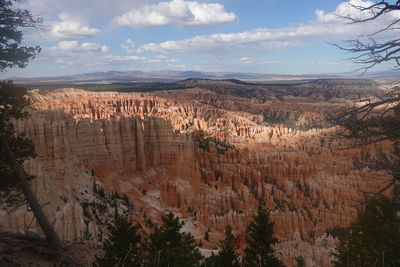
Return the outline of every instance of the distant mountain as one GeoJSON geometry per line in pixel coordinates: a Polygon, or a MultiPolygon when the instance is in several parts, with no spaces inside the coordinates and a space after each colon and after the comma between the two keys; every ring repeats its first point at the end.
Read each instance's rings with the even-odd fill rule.
{"type": "Polygon", "coordinates": [[[116,71],[98,72],[64,76],[50,77],[18,78],[9,78],[17,83],[24,84],[44,85],[55,84],[71,85],[76,84],[107,84],[119,82],[130,83],[148,83],[152,82],[169,83],[192,78],[209,79],[238,79],[246,81],[266,81],[289,80],[299,80],[326,77],[338,77],[338,75],[281,75],[267,74],[251,73],[229,72],[211,72],[189,71],[182,71],[163,70],[159,71],[146,72],[140,71],[116,71]]]}
{"type": "Polygon", "coordinates": [[[365,73],[364,76],[371,77],[399,77],[400,75],[400,71],[393,70],[389,70],[387,71],[373,71],[365,73]]]}

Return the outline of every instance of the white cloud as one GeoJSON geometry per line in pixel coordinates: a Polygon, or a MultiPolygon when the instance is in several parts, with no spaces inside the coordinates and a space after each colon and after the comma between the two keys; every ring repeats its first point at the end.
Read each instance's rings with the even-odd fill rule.
{"type": "Polygon", "coordinates": [[[108,25],[113,18],[134,7],[137,8],[146,4],[150,0],[84,0],[25,0],[21,1],[15,1],[12,6],[28,10],[34,15],[43,18],[43,25],[41,25],[41,31],[37,31],[26,35],[24,39],[35,42],[41,42],[65,40],[71,40],[84,39],[102,33],[102,26],[108,25]]]}
{"type": "Polygon", "coordinates": [[[101,29],[91,26],[87,25],[82,21],[74,16],[66,13],[60,13],[57,20],[49,21],[51,20],[44,20],[43,25],[39,25],[40,31],[36,31],[27,35],[27,40],[35,42],[43,42],[65,40],[79,40],[88,38],[97,35],[101,33],[101,29]]]}
{"type": "Polygon", "coordinates": [[[51,52],[61,52],[65,51],[72,52],[94,52],[105,53],[109,52],[110,48],[108,46],[95,43],[83,42],[85,43],[80,44],[75,40],[71,41],[63,41],[59,42],[56,46],[48,47],[46,47],[42,48],[46,51],[47,50],[51,52]]]}
{"type": "Polygon", "coordinates": [[[16,1],[13,6],[29,10],[35,15],[39,16],[63,13],[73,14],[75,18],[80,18],[81,20],[88,19],[88,21],[95,19],[99,17],[106,18],[113,18],[125,11],[135,7],[137,8],[147,4],[149,0],[87,0],[84,1],[80,0],[25,0],[23,1],[16,1]]]}
{"type": "MultiPolygon", "coordinates": [[[[255,55],[261,52],[268,52],[275,51],[294,46],[304,45],[313,40],[349,39],[364,35],[369,34],[382,28],[388,24],[388,20],[400,17],[400,12],[393,14],[391,18],[384,18],[365,23],[351,23],[342,17],[350,15],[355,16],[367,16],[364,14],[359,14],[359,11],[351,5],[368,6],[371,2],[359,0],[349,0],[351,1],[339,4],[335,11],[326,13],[320,10],[315,11],[316,16],[315,20],[307,23],[299,24],[284,28],[261,28],[235,33],[220,33],[207,35],[195,36],[190,38],[178,40],[171,40],[159,43],[149,43],[142,45],[136,49],[137,53],[149,52],[159,54],[176,54],[195,53],[219,55],[235,52],[236,56],[248,57],[251,53],[255,55]]],[[[393,31],[385,34],[398,34],[398,31],[393,31]]],[[[250,62],[248,59],[243,59],[241,63],[250,62]]]]}
{"type": "Polygon", "coordinates": [[[56,39],[82,39],[99,34],[101,30],[97,28],[85,25],[83,25],[80,21],[76,20],[70,15],[66,13],[62,13],[58,15],[60,21],[51,22],[49,23],[51,28],[49,32],[50,36],[56,39]]]}
{"type": "MultiPolygon", "coordinates": [[[[152,43],[139,43],[140,38],[146,38],[146,34],[136,36],[137,40],[128,39],[119,46],[132,55],[113,55],[109,47],[101,44],[79,41],[92,36],[110,34],[109,22],[114,19],[114,24],[139,28],[163,25],[175,25],[185,27],[199,27],[214,26],[235,21],[236,15],[225,10],[224,6],[216,3],[223,1],[211,0],[110,0],[25,0],[14,4],[23,5],[36,15],[40,15],[48,21],[46,30],[35,38],[45,41],[51,40],[62,41],[51,47],[44,48],[42,53],[38,55],[37,60],[48,60],[50,64],[56,62],[66,66],[73,65],[82,67],[101,68],[107,66],[108,69],[123,67],[152,68],[164,69],[170,67],[184,68],[195,63],[191,68],[230,69],[235,67],[249,69],[254,66],[260,69],[277,68],[289,66],[291,60],[279,61],[276,56],[270,58],[271,54],[296,46],[303,46],[316,41],[348,39],[373,32],[383,27],[389,21],[400,16],[400,12],[364,24],[349,24],[343,17],[351,15],[366,17],[350,5],[368,6],[372,1],[354,0],[340,3],[334,11],[330,12],[316,10],[314,20],[281,28],[258,28],[239,32],[206,34],[177,40],[173,38],[152,43]],[[180,53],[182,62],[173,58],[180,53]]],[[[322,61],[312,65],[333,65],[322,61]]],[[[398,31],[391,31],[385,34],[398,34],[398,31]]],[[[165,35],[152,37],[157,40],[165,35]]],[[[317,60],[311,55],[310,62],[317,60]]]]}
{"type": "Polygon", "coordinates": [[[67,51],[78,50],[79,48],[78,42],[76,41],[61,41],[63,42],[59,42],[57,46],[52,47],[48,48],[52,50],[59,49],[65,51],[67,51]]]}
{"type": "Polygon", "coordinates": [[[241,57],[240,60],[240,62],[247,64],[252,64],[254,62],[252,58],[246,57],[241,57]]]}
{"type": "Polygon", "coordinates": [[[146,58],[146,57],[135,55],[130,55],[124,56],[111,54],[111,49],[107,46],[102,44],[86,42],[81,43],[76,40],[72,40],[70,41],[59,41],[56,45],[48,47],[43,47],[43,52],[37,56],[37,61],[45,61],[56,62],[62,65],[62,67],[69,66],[76,66],[89,68],[93,70],[105,67],[115,66],[117,67],[133,65],[137,67],[144,66],[162,66],[166,67],[170,64],[176,64],[179,60],[166,57],[167,56],[146,58]]]}
{"type": "MultiPolygon", "coordinates": [[[[355,0],[349,0],[349,1],[340,3],[335,10],[336,11],[326,13],[321,10],[315,10],[316,18],[316,23],[324,25],[329,25],[337,29],[341,29],[344,25],[346,30],[344,33],[351,34],[354,39],[354,37],[365,38],[363,37],[369,38],[369,35],[373,34],[385,28],[393,22],[400,20],[400,11],[398,10],[392,11],[367,22],[359,23],[352,23],[351,17],[354,21],[360,20],[364,20],[372,17],[381,10],[377,8],[372,8],[360,11],[360,8],[368,8],[375,3],[371,1],[355,0]]],[[[375,37],[390,36],[397,36],[399,28],[396,26],[392,28],[393,31],[385,31],[375,37]]]]}
{"type": "Polygon", "coordinates": [[[236,15],[232,12],[226,12],[223,5],[212,3],[200,3],[195,1],[175,0],[168,2],[163,2],[153,5],[148,5],[141,8],[135,8],[114,19],[115,23],[122,26],[128,26],[136,28],[142,28],[165,25],[176,25],[186,27],[210,27],[235,21],[236,15]]]}
{"type": "Polygon", "coordinates": [[[112,63],[121,62],[119,63],[125,62],[140,61],[144,61],[145,59],[144,57],[136,56],[126,56],[112,55],[108,55],[103,58],[108,62],[114,62],[112,63]]]}
{"type": "Polygon", "coordinates": [[[129,37],[125,42],[125,43],[120,45],[121,48],[126,52],[130,53],[135,51],[136,42],[132,40],[129,37]]]}
{"type": "Polygon", "coordinates": [[[259,63],[267,65],[270,65],[281,64],[284,62],[282,61],[263,61],[259,63]]]}
{"type": "Polygon", "coordinates": [[[356,0],[351,0],[347,2],[343,2],[339,4],[334,12],[330,12],[326,13],[324,11],[320,10],[316,10],[315,13],[317,17],[317,21],[322,23],[331,22],[343,21],[343,18],[350,16],[354,18],[356,18],[360,19],[365,18],[371,15],[371,13],[369,12],[359,12],[359,11],[356,7],[368,7],[370,6],[374,3],[370,1],[356,0]]]}
{"type": "Polygon", "coordinates": [[[82,49],[88,51],[101,51],[103,53],[109,52],[110,48],[108,46],[104,45],[100,45],[96,43],[92,43],[86,42],[81,45],[81,47],[82,49]]]}
{"type": "Polygon", "coordinates": [[[270,29],[260,28],[262,29],[255,29],[243,32],[226,34],[215,34],[199,36],[175,41],[168,41],[157,44],[158,43],[149,43],[141,46],[135,51],[140,53],[144,52],[148,52],[166,54],[175,54],[194,52],[217,54],[223,54],[228,52],[242,50],[247,53],[251,47],[254,52],[258,52],[261,50],[278,50],[292,46],[297,46],[303,44],[303,40],[321,33],[312,26],[301,26],[296,28],[270,29]]]}
{"type": "Polygon", "coordinates": [[[187,67],[186,65],[182,64],[169,64],[168,66],[169,68],[178,69],[186,69],[187,67]]]}

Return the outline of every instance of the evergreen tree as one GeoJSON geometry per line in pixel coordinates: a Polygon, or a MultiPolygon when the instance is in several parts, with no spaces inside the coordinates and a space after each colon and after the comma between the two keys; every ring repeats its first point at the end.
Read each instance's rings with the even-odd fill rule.
{"type": "Polygon", "coordinates": [[[218,264],[218,260],[219,260],[217,255],[212,252],[212,254],[204,260],[204,263],[200,266],[205,267],[216,267],[220,266],[218,264]]]}
{"type": "MultiPolygon", "coordinates": [[[[29,182],[33,177],[28,176],[23,169],[21,165],[24,160],[35,155],[32,142],[21,135],[17,135],[14,130],[13,121],[17,119],[25,118],[28,114],[23,110],[29,103],[24,96],[26,92],[24,88],[14,85],[10,82],[4,81],[0,83],[0,190],[6,198],[10,196],[10,192],[24,195],[21,203],[26,200],[46,238],[48,245],[57,252],[57,256],[61,259],[61,252],[63,245],[53,227],[43,212],[42,208],[31,188],[29,182]]],[[[16,66],[21,68],[25,67],[28,61],[41,51],[39,46],[33,47],[21,46],[23,35],[21,28],[35,27],[41,20],[37,18],[34,18],[28,10],[24,10],[12,8],[12,1],[8,0],[0,0],[0,73],[9,68],[16,66]]]]}
{"type": "Polygon", "coordinates": [[[110,237],[103,243],[103,248],[105,253],[104,257],[100,258],[96,257],[96,261],[94,265],[100,267],[107,267],[111,266],[116,267],[130,267],[143,266],[143,264],[140,241],[141,241],[141,237],[138,233],[138,226],[132,226],[130,222],[123,217],[116,216],[114,225],[111,229],[110,237]]]}
{"type": "Polygon", "coordinates": [[[219,266],[230,267],[240,267],[239,261],[238,258],[238,254],[236,253],[237,247],[236,243],[236,239],[232,233],[232,227],[229,225],[227,225],[225,231],[225,238],[224,240],[220,242],[220,250],[217,256],[218,260],[219,266]]]}
{"type": "Polygon", "coordinates": [[[356,222],[349,227],[344,235],[340,237],[340,244],[335,250],[333,265],[337,267],[368,267],[372,266],[387,267],[391,267],[400,266],[400,221],[396,216],[396,209],[390,200],[384,196],[378,195],[369,202],[364,212],[360,214],[356,222]]]}
{"type": "Polygon", "coordinates": [[[33,17],[29,11],[11,8],[13,2],[9,0],[0,0],[0,72],[4,71],[6,68],[10,68],[16,66],[22,68],[26,66],[28,61],[41,51],[39,46],[34,47],[20,46],[23,38],[23,33],[19,28],[33,27],[40,22],[40,19],[33,17]]]}
{"type": "MultiPolygon", "coordinates": [[[[15,86],[12,82],[0,82],[0,189],[3,198],[7,201],[17,199],[22,203],[26,200],[45,236],[49,246],[56,251],[59,256],[63,245],[54,229],[53,225],[49,221],[43,211],[41,206],[31,188],[29,181],[34,178],[26,173],[22,167],[22,163],[27,159],[35,156],[34,151],[33,143],[22,134],[18,135],[15,131],[13,122],[19,119],[23,119],[27,117],[27,113],[24,109],[30,104],[25,96],[26,92],[25,88],[19,86],[15,86]]],[[[21,204],[12,202],[11,204],[19,205],[21,204]]]]}
{"type": "Polygon", "coordinates": [[[247,228],[246,245],[244,252],[243,265],[246,267],[275,267],[284,266],[282,262],[275,256],[275,251],[273,247],[278,241],[277,239],[273,237],[273,224],[269,218],[269,212],[265,208],[264,203],[259,203],[257,210],[257,214],[255,215],[247,228]]]}
{"type": "Polygon", "coordinates": [[[228,224],[225,229],[225,239],[221,241],[219,247],[220,249],[217,255],[213,254],[204,261],[203,267],[240,267],[240,265],[237,252],[235,251],[237,250],[236,239],[232,233],[232,227],[228,224]]]}
{"type": "Polygon", "coordinates": [[[162,226],[156,228],[153,234],[150,235],[150,241],[147,258],[148,266],[161,267],[182,267],[180,266],[191,267],[200,266],[199,260],[203,259],[196,245],[196,243],[193,237],[190,233],[181,233],[180,231],[184,223],[179,221],[179,217],[175,216],[171,213],[169,213],[162,217],[162,226]]]}
{"type": "Polygon", "coordinates": [[[297,267],[303,267],[307,266],[305,264],[305,260],[303,256],[299,256],[295,258],[296,265],[294,266],[297,267]]]}

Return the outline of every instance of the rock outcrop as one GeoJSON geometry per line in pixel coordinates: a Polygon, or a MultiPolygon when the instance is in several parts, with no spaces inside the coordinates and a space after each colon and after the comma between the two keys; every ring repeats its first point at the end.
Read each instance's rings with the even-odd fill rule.
{"type": "MultiPolygon", "coordinates": [[[[306,101],[302,94],[298,98],[257,103],[251,98],[222,94],[199,88],[193,88],[182,91],[167,91],[148,94],[140,93],[90,92],[74,89],[66,89],[46,92],[34,91],[30,96],[33,102],[29,119],[16,122],[16,128],[34,141],[37,157],[25,162],[26,171],[38,178],[32,182],[37,195],[62,238],[68,240],[79,240],[89,235],[101,241],[109,220],[104,219],[116,209],[130,215],[147,229],[167,211],[176,212],[186,222],[185,230],[190,231],[203,243],[204,249],[216,249],[226,224],[231,224],[243,245],[245,228],[254,213],[259,199],[265,201],[275,225],[276,236],[281,242],[276,248],[287,265],[293,263],[293,258],[302,254],[311,266],[329,266],[330,253],[336,242],[332,229],[348,226],[363,207],[358,202],[366,196],[361,192],[379,190],[387,176],[367,169],[355,170],[353,162],[360,158],[362,152],[373,154],[388,148],[388,144],[378,144],[363,148],[335,149],[346,145],[344,140],[331,140],[336,128],[321,128],[305,129],[281,124],[263,123],[270,113],[276,118],[307,122],[323,122],[326,112],[342,103],[306,101]],[[209,239],[204,241],[204,234],[208,231],[209,239]]],[[[38,231],[31,213],[23,206],[8,215],[7,208],[0,210],[0,228],[18,231],[38,231]]]]}

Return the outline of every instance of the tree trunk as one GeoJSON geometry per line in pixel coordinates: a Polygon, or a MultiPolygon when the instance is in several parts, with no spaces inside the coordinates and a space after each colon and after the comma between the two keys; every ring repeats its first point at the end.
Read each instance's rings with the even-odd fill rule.
{"type": "Polygon", "coordinates": [[[45,236],[47,242],[50,248],[54,249],[57,254],[59,254],[63,247],[62,243],[54,229],[53,225],[49,221],[45,215],[40,204],[32,190],[30,185],[24,174],[21,169],[20,165],[16,159],[6,139],[0,134],[0,144],[4,149],[9,159],[16,177],[18,185],[17,185],[24,195],[41,229],[45,236]]]}
{"type": "Polygon", "coordinates": [[[400,182],[399,177],[395,177],[396,180],[395,181],[393,191],[393,203],[394,203],[398,219],[399,217],[400,219],[400,182]]]}

